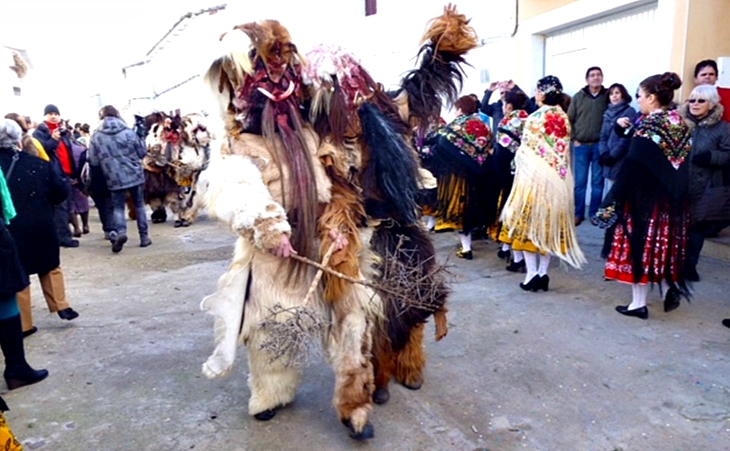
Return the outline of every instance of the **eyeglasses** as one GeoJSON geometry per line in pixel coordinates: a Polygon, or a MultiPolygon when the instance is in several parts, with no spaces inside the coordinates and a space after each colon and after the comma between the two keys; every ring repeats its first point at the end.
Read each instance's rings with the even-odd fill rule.
{"type": "Polygon", "coordinates": [[[691,104],[696,103],[703,104],[707,102],[707,100],[705,99],[688,99],[687,102],[691,104]]]}

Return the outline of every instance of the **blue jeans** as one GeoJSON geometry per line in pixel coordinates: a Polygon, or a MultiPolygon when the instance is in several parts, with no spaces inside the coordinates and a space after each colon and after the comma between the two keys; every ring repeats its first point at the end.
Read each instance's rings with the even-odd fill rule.
{"type": "Polygon", "coordinates": [[[603,176],[603,170],[599,163],[599,147],[597,143],[595,144],[583,144],[574,147],[574,175],[575,183],[574,188],[575,210],[575,217],[581,219],[585,219],[586,192],[587,188],[589,169],[591,173],[591,190],[589,210],[589,215],[594,216],[601,205],[604,181],[603,176]]]}
{"type": "Polygon", "coordinates": [[[126,193],[129,192],[136,210],[137,221],[137,225],[140,238],[148,237],[148,226],[144,201],[144,195],[143,184],[131,188],[111,191],[111,200],[113,211],[112,229],[119,235],[126,235],[127,231],[125,213],[125,207],[126,193]]]}

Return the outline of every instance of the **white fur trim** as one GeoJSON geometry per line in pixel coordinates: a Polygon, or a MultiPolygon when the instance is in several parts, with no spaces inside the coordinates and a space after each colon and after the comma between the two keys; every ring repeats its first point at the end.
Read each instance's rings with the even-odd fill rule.
{"type": "Polygon", "coordinates": [[[202,370],[204,375],[209,378],[222,376],[228,373],[235,359],[239,332],[243,315],[246,288],[250,271],[250,267],[255,249],[240,236],[236,244],[234,259],[227,272],[219,279],[216,293],[203,299],[200,308],[215,317],[215,350],[203,365],[202,370]]]}
{"type": "Polygon", "coordinates": [[[253,233],[254,243],[262,249],[263,238],[273,233],[291,233],[291,228],[286,219],[286,213],[282,206],[275,202],[263,181],[261,173],[254,163],[248,157],[237,155],[229,155],[209,166],[208,171],[209,186],[206,195],[205,204],[210,215],[227,223],[235,230],[241,232],[249,231],[253,233]],[[267,221],[261,225],[259,221],[272,219],[276,221],[267,221]]]}

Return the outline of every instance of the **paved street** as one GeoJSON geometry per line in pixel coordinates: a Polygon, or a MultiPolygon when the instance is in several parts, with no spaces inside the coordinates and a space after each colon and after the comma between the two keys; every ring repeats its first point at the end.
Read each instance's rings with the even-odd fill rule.
{"type": "Polygon", "coordinates": [[[30,364],[51,371],[47,381],[2,394],[11,409],[6,415],[12,429],[28,450],[69,451],[369,450],[610,451],[730,451],[730,331],[719,322],[730,315],[730,248],[720,244],[710,244],[698,267],[702,279],[691,302],[666,315],[657,291],[650,293],[649,321],[620,316],[613,307],[630,302],[630,287],[604,281],[599,253],[602,232],[586,223],[579,227],[579,237],[590,264],[582,271],[564,268],[553,261],[549,293],[525,293],[517,287],[523,276],[506,272],[493,242],[475,241],[472,262],[454,257],[458,238],[452,233],[433,235],[441,256],[449,259],[454,274],[447,338],[435,344],[432,324],[428,325],[426,382],[419,392],[391,384],[391,402],[373,409],[374,440],[360,444],[348,438],[331,405],[333,371],[322,362],[306,368],[297,399],[269,422],[260,423],[247,415],[246,354],[242,347],[230,376],[210,381],[202,375],[201,366],[213,348],[213,319],[199,310],[200,299],[212,292],[230,257],[234,240],[226,228],[204,217],[190,228],[174,229],[171,223],[151,225],[152,247],[139,249],[134,224],[130,223],[131,238],[121,255],[113,255],[96,221],[78,249],[62,249],[69,302],[82,316],[70,323],[48,314],[36,278],[32,284],[35,322],[40,331],[25,341],[30,364]]]}

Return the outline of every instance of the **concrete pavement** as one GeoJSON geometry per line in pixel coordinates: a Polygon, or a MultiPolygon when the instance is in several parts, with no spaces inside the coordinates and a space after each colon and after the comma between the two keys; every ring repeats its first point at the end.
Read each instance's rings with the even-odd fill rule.
{"type": "Polygon", "coordinates": [[[212,292],[232,253],[233,236],[223,226],[204,218],[189,228],[174,229],[170,223],[151,226],[152,247],[141,249],[130,222],[131,239],[120,254],[113,255],[96,221],[78,249],[61,250],[69,302],[82,315],[70,323],[48,313],[36,278],[32,284],[35,322],[40,331],[26,340],[27,359],[34,367],[50,369],[47,381],[2,394],[12,410],[5,414],[13,431],[28,450],[78,451],[185,450],[456,450],[625,451],[730,451],[730,331],[719,322],[730,315],[729,248],[710,246],[697,267],[702,277],[691,302],[666,315],[658,292],[650,294],[649,321],[621,316],[613,308],[630,300],[630,287],[602,280],[601,231],[585,223],[577,230],[589,263],[581,272],[552,263],[549,293],[525,293],[517,287],[523,276],[506,272],[493,242],[475,241],[472,262],[454,257],[458,240],[454,234],[433,235],[440,253],[454,267],[453,294],[449,303],[449,336],[435,344],[430,324],[426,345],[429,360],[424,388],[414,392],[392,384],[389,404],[375,407],[372,417],[376,437],[364,444],[351,441],[331,406],[333,371],[321,362],[306,368],[296,401],[265,424],[247,416],[246,349],[242,348],[230,376],[210,381],[201,374],[201,366],[213,348],[212,318],[198,310],[201,298],[212,292]]]}

